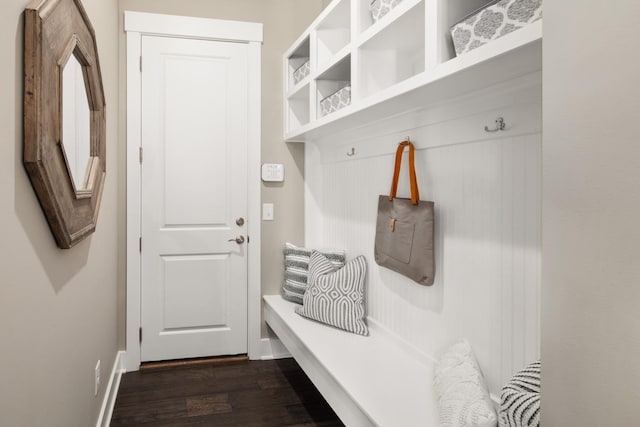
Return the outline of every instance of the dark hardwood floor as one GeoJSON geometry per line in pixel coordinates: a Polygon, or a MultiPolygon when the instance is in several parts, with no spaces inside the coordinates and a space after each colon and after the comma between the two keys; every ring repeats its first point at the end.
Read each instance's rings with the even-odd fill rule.
{"type": "Polygon", "coordinates": [[[250,361],[246,360],[205,363],[195,366],[183,366],[149,369],[123,374],[110,426],[307,426],[344,426],[293,358],[271,361],[250,361]]]}

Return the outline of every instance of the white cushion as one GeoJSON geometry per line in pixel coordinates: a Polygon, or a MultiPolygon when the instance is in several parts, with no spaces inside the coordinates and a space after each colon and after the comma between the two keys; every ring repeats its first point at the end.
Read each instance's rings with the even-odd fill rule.
{"type": "Polygon", "coordinates": [[[497,416],[484,379],[470,346],[465,339],[451,347],[442,355],[435,369],[434,385],[438,402],[441,427],[497,427],[497,416]]]}

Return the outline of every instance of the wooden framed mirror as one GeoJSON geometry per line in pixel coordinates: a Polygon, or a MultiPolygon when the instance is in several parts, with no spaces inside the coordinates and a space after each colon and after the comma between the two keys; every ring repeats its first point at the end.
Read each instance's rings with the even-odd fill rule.
{"type": "Polygon", "coordinates": [[[95,230],[106,172],[105,101],[94,30],[82,5],[79,0],[37,0],[25,9],[24,154],[24,164],[58,246],[69,249],[95,230]]]}

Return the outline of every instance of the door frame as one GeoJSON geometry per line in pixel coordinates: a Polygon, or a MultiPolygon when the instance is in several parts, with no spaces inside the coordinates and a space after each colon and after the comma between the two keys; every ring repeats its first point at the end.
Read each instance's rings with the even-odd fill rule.
{"type": "Polygon", "coordinates": [[[141,363],[140,327],[141,323],[141,258],[140,247],[141,225],[141,163],[140,159],[141,135],[141,43],[143,35],[167,36],[246,43],[249,51],[248,113],[247,206],[247,235],[251,238],[247,248],[247,346],[249,359],[260,359],[261,355],[261,225],[260,220],[261,182],[260,178],[261,128],[261,46],[263,39],[263,24],[257,23],[124,11],[124,28],[126,35],[126,187],[126,365],[127,371],[137,371],[141,363]]]}

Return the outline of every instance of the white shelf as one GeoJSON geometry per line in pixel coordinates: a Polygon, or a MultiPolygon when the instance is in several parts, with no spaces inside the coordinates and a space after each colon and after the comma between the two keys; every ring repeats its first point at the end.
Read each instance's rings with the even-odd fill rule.
{"type": "MultiPolygon", "coordinates": [[[[529,74],[542,70],[542,21],[538,21],[493,41],[459,57],[454,57],[448,28],[478,5],[486,4],[488,0],[405,0],[376,23],[366,22],[368,0],[357,0],[350,3],[361,9],[348,12],[359,19],[351,19],[357,30],[352,30],[353,40],[338,50],[319,67],[312,37],[310,54],[312,79],[309,100],[311,114],[306,120],[288,120],[285,126],[285,140],[302,142],[320,139],[330,134],[365,125],[390,116],[439,104],[451,99],[529,74]],[[318,98],[317,83],[332,80],[350,81],[352,88],[352,105],[324,117],[316,117],[318,98]]],[[[347,0],[335,0],[319,17],[288,51],[289,55],[303,45],[308,36],[325,21],[345,23],[338,19],[336,13],[344,10],[347,0]]],[[[294,103],[285,100],[286,115],[291,114],[291,109],[301,110],[298,97],[294,103]]],[[[332,83],[319,83],[324,93],[332,83]]]]}
{"type": "MultiPolygon", "coordinates": [[[[378,21],[367,28],[362,32],[358,38],[358,45],[365,43],[370,39],[381,32],[385,29],[420,4],[424,7],[424,0],[404,0],[378,21]]],[[[364,2],[368,4],[371,0],[364,0],[364,2]]],[[[424,20],[424,16],[420,16],[420,20],[424,20]]],[[[418,24],[423,28],[424,28],[424,24],[418,24]]],[[[364,12],[368,16],[368,10],[364,12]]]]}
{"type": "Polygon", "coordinates": [[[301,86],[305,79],[296,85],[294,82],[293,75],[295,70],[306,62],[310,60],[310,39],[308,35],[305,35],[302,41],[297,44],[294,49],[287,53],[285,60],[285,68],[286,72],[285,81],[285,90],[294,91],[296,87],[301,86]]]}
{"type": "MultiPolygon", "coordinates": [[[[320,104],[322,100],[338,91],[346,86],[351,86],[351,63],[350,52],[346,51],[346,56],[340,55],[336,62],[333,62],[331,67],[321,71],[315,80],[316,94],[316,115],[318,118],[322,117],[320,104]]],[[[330,115],[336,114],[333,111],[330,115]]]]}
{"type": "Polygon", "coordinates": [[[288,92],[287,97],[288,100],[294,99],[298,99],[302,96],[305,89],[308,90],[311,79],[310,75],[306,77],[296,85],[288,92]]]}
{"type": "Polygon", "coordinates": [[[309,125],[311,116],[310,105],[310,77],[305,78],[306,83],[302,82],[295,88],[291,95],[286,101],[287,106],[286,117],[286,124],[292,128],[300,128],[309,125]]]}
{"type": "Polygon", "coordinates": [[[340,64],[344,67],[345,65],[345,59],[349,57],[351,53],[351,45],[349,44],[336,53],[324,66],[315,73],[314,74],[316,79],[331,79],[328,77],[328,73],[336,72],[336,66],[340,64]]]}
{"type": "Polygon", "coordinates": [[[350,0],[334,0],[335,4],[327,15],[320,21],[315,30],[315,56],[318,67],[323,67],[331,63],[331,59],[340,51],[349,44],[351,39],[350,18],[350,0]]]}
{"type": "Polygon", "coordinates": [[[376,32],[367,33],[360,42],[358,52],[360,60],[356,82],[361,99],[367,97],[425,71],[425,41],[424,20],[425,13],[423,1],[415,2],[406,0],[381,19],[378,23],[386,23],[385,27],[378,27],[377,24],[370,28],[376,32]],[[406,3],[410,7],[400,10],[404,13],[398,15],[393,13],[406,3]],[[385,22],[385,18],[391,18],[385,22]]]}

